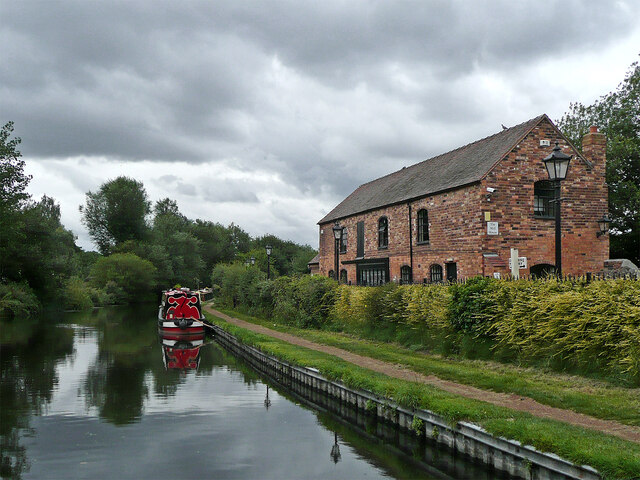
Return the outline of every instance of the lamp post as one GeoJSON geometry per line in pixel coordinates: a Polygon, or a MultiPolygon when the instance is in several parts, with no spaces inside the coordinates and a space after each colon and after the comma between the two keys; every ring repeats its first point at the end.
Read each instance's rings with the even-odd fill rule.
{"type": "Polygon", "coordinates": [[[250,263],[252,266],[256,264],[255,263],[256,260],[254,256],[251,256],[250,259],[250,263]]]}
{"type": "Polygon", "coordinates": [[[266,250],[267,260],[267,279],[270,279],[270,258],[272,251],[272,246],[270,245],[266,245],[265,250],[266,250]]]}
{"type": "Polygon", "coordinates": [[[556,274],[559,278],[562,274],[561,256],[561,213],[560,209],[561,201],[561,183],[566,177],[570,161],[572,156],[563,153],[557,141],[550,155],[543,159],[550,180],[555,182],[555,198],[553,201],[555,204],[555,254],[556,274]]]}
{"type": "Polygon", "coordinates": [[[598,220],[599,230],[600,231],[596,232],[597,237],[599,237],[603,235],[606,235],[609,231],[609,225],[611,222],[611,220],[606,213],[605,213],[602,218],[598,220]]]}
{"type": "Polygon", "coordinates": [[[336,220],[333,228],[333,232],[335,240],[335,252],[334,257],[335,255],[335,261],[334,278],[340,283],[339,266],[339,254],[340,242],[342,237],[343,229],[336,220]]]}

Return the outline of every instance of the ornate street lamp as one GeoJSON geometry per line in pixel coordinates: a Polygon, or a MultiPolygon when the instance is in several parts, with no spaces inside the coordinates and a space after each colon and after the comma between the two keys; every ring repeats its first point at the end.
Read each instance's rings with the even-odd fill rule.
{"type": "Polygon", "coordinates": [[[556,146],[553,148],[552,153],[543,160],[548,173],[549,179],[555,183],[555,198],[553,201],[555,204],[555,258],[556,274],[559,278],[562,274],[561,256],[561,214],[560,210],[561,200],[561,183],[566,177],[569,165],[572,155],[563,154],[558,142],[556,142],[556,146]]]}
{"type": "Polygon", "coordinates": [[[335,240],[335,248],[334,246],[335,254],[335,261],[334,278],[340,281],[339,274],[339,254],[341,238],[342,238],[343,229],[336,220],[333,228],[333,232],[335,240]]]}
{"type": "Polygon", "coordinates": [[[603,235],[606,235],[609,231],[609,224],[611,223],[611,219],[607,216],[609,215],[605,213],[602,218],[598,220],[599,230],[596,234],[598,238],[599,237],[603,235]]]}
{"type": "Polygon", "coordinates": [[[270,258],[272,251],[272,246],[270,245],[266,245],[265,250],[266,250],[267,258],[267,279],[270,279],[270,258]]]}

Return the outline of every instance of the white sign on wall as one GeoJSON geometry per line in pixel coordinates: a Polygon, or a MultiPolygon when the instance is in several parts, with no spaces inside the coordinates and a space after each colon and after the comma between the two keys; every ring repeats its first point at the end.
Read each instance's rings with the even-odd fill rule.
{"type": "Polygon", "coordinates": [[[493,275],[494,278],[499,279],[501,278],[501,273],[499,272],[494,272],[493,275]]]}
{"type": "MultiPolygon", "coordinates": [[[[518,263],[519,269],[526,269],[527,267],[527,257],[518,257],[518,263]]],[[[509,258],[509,269],[511,269],[511,258],[509,258]]]]}
{"type": "Polygon", "coordinates": [[[491,222],[487,222],[487,234],[490,235],[498,235],[499,233],[498,226],[498,222],[489,221],[491,222]]]}

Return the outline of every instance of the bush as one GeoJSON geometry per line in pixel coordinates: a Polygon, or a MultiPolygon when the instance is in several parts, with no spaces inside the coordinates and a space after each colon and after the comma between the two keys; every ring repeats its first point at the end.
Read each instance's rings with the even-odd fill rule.
{"type": "Polygon", "coordinates": [[[94,265],[92,269],[92,276],[94,285],[105,290],[116,303],[133,303],[148,300],[155,281],[156,268],[148,260],[144,260],[132,253],[117,254],[100,258],[94,265]]]}
{"type": "Polygon", "coordinates": [[[455,330],[463,332],[474,333],[481,333],[483,330],[483,325],[487,318],[487,314],[493,306],[491,298],[489,294],[495,282],[493,279],[482,277],[475,277],[462,284],[453,284],[449,287],[451,295],[448,310],[448,319],[455,330]]]}
{"type": "Polygon", "coordinates": [[[65,311],[66,310],[85,310],[93,307],[93,302],[91,298],[91,289],[79,278],[74,276],[67,279],[64,285],[63,294],[62,292],[65,311]]]}
{"type": "Polygon", "coordinates": [[[589,372],[606,372],[610,374],[628,376],[640,382],[640,281],[619,279],[581,284],[551,280],[500,282],[491,295],[494,303],[492,315],[494,319],[489,331],[496,344],[496,348],[512,349],[523,363],[542,363],[552,367],[589,372]],[[500,301],[506,297],[510,299],[509,303],[500,301]]]}
{"type": "Polygon", "coordinates": [[[244,266],[217,266],[212,277],[220,286],[219,299],[232,307],[231,297],[235,299],[235,306],[280,323],[301,327],[329,328],[380,341],[395,341],[415,349],[425,349],[445,355],[460,354],[470,358],[492,358],[499,361],[516,361],[524,365],[540,365],[555,369],[616,377],[640,385],[640,282],[632,280],[595,281],[589,284],[548,279],[510,281],[481,278],[470,279],[466,284],[442,285],[402,285],[389,284],[378,287],[359,287],[339,285],[333,280],[321,276],[283,277],[268,281],[257,275],[249,274],[244,266]]]}
{"type": "Polygon", "coordinates": [[[37,314],[40,310],[40,303],[32,289],[25,283],[17,283],[9,282],[0,284],[0,316],[13,317],[28,317],[37,314]]]}

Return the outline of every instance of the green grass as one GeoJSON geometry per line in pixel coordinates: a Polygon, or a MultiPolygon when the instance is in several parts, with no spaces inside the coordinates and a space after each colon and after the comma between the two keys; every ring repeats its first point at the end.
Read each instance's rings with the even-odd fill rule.
{"type": "Polygon", "coordinates": [[[458,421],[465,420],[478,424],[494,434],[511,438],[545,451],[557,454],[575,463],[590,465],[602,473],[608,479],[629,479],[640,474],[640,445],[598,432],[550,420],[536,418],[529,414],[515,411],[480,401],[463,398],[429,385],[399,380],[356,366],[334,356],[300,347],[232,325],[216,317],[216,323],[235,336],[242,342],[256,347],[269,354],[296,365],[316,367],[327,378],[341,381],[350,387],[364,389],[393,399],[404,406],[428,409],[445,417],[453,424],[458,421]]]}
{"type": "Polygon", "coordinates": [[[543,404],[559,408],[571,410],[603,419],[614,420],[630,425],[640,426],[640,389],[619,387],[609,382],[596,380],[579,376],[573,376],[532,368],[524,368],[495,362],[442,356],[413,351],[395,344],[365,340],[347,334],[308,329],[303,329],[278,324],[230,310],[221,310],[230,315],[280,331],[292,334],[315,342],[340,348],[351,352],[396,364],[400,364],[425,375],[430,375],[483,389],[506,393],[512,393],[532,398],[543,404]]]}

